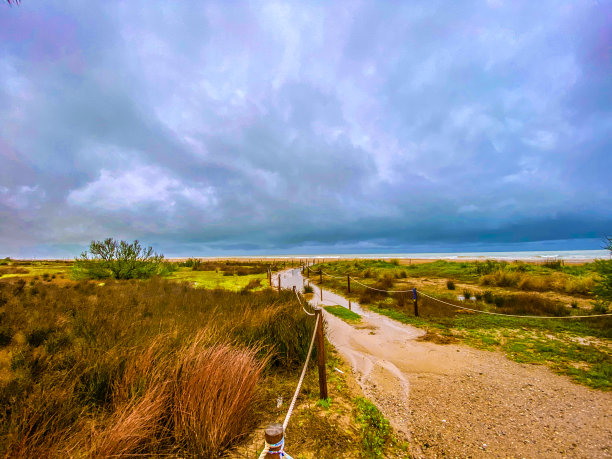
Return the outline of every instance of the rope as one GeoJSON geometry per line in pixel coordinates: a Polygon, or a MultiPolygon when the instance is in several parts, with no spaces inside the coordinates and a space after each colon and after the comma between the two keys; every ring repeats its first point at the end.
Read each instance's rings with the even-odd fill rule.
{"type": "Polygon", "coordinates": [[[491,315],[511,317],[524,318],[547,319],[565,319],[588,318],[601,317],[608,316],[612,316],[612,313],[604,314],[587,315],[575,316],[545,316],[523,315],[517,315],[498,313],[473,309],[450,303],[431,296],[426,294],[419,290],[418,292],[422,295],[431,299],[450,306],[457,308],[480,313],[491,315]]]}
{"type": "Polygon", "coordinates": [[[266,456],[269,451],[270,447],[270,445],[266,442],[265,441],[265,446],[258,459],[265,459],[266,456]]]}
{"type": "MultiPolygon", "coordinates": [[[[298,383],[283,424],[283,434],[286,429],[295,406],[296,401],[300,391],[306,372],[312,352],[320,319],[322,315],[317,315],[315,326],[312,337],[306,360],[301,373],[298,383]]],[[[265,446],[258,459],[264,459],[271,447],[280,446],[279,444],[271,445],[266,442],[265,446]]],[[[285,453],[282,450],[278,452],[271,452],[274,454],[282,453],[280,457],[285,456],[289,459],[292,458],[285,453]]]]}
{"type": "Polygon", "coordinates": [[[292,457],[287,454],[284,450],[284,436],[279,443],[271,445],[266,442],[266,445],[260,456],[260,458],[265,458],[265,455],[269,453],[274,455],[277,454],[281,456],[279,457],[285,457],[288,459],[292,459],[292,457]],[[280,450],[276,451],[269,451],[270,448],[275,448],[277,447],[281,447],[280,450]]]}
{"type": "Polygon", "coordinates": [[[309,312],[305,309],[303,304],[297,292],[297,290],[295,290],[295,293],[299,303],[305,313],[310,316],[315,316],[315,313],[311,313],[309,312]]]}
{"type": "Polygon", "coordinates": [[[345,276],[337,276],[329,274],[321,270],[320,270],[322,274],[323,274],[329,277],[336,278],[345,278],[345,276]]]}
{"type": "Polygon", "coordinates": [[[384,290],[372,287],[362,283],[353,278],[350,279],[354,281],[354,282],[363,286],[369,289],[387,293],[412,293],[412,290],[384,290]]]}
{"type": "Polygon", "coordinates": [[[308,353],[297,387],[290,405],[287,414],[283,423],[283,431],[285,431],[290,419],[300,390],[303,382],[314,344],[319,323],[321,315],[317,315],[315,326],[308,353]]]}

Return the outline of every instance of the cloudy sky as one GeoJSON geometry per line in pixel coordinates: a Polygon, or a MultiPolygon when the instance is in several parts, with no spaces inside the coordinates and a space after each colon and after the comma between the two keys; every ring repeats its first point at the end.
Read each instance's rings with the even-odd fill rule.
{"type": "Polygon", "coordinates": [[[170,256],[275,253],[429,251],[441,250],[600,249],[602,237],[612,233],[612,1],[567,1],[253,2],[23,0],[18,7],[0,3],[0,256],[75,256],[94,238],[139,239],[170,256]]]}

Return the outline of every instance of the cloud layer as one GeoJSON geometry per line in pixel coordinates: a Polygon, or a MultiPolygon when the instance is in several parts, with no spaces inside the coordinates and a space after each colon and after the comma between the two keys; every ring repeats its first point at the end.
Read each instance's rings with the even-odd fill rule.
{"type": "Polygon", "coordinates": [[[248,2],[83,2],[59,0],[40,3],[24,2],[18,7],[0,6],[0,252],[15,256],[75,255],[90,239],[110,236],[142,240],[171,255],[321,251],[377,251],[473,247],[494,248],[552,240],[570,240],[567,247],[597,248],[601,237],[612,232],[612,2],[474,2],[248,2]]]}

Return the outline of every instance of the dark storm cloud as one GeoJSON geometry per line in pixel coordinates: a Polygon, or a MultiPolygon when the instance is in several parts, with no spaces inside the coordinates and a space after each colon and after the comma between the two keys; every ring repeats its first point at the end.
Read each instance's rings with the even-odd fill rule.
{"type": "Polygon", "coordinates": [[[12,255],[73,255],[93,237],[139,238],[171,254],[409,249],[445,246],[487,246],[565,239],[598,249],[598,239],[612,229],[609,171],[612,167],[612,4],[608,2],[476,2],[320,3],[286,2],[225,3],[111,2],[91,3],[59,1],[0,8],[0,252],[12,255]]]}

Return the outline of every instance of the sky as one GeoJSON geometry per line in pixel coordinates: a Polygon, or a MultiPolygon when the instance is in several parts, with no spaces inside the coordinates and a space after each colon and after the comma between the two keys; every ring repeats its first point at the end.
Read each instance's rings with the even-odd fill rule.
{"type": "Polygon", "coordinates": [[[137,239],[169,256],[523,250],[600,249],[603,237],[612,234],[612,1],[409,1],[216,2],[23,0],[18,6],[0,2],[0,257],[70,257],[78,255],[95,238],[137,239]]]}

